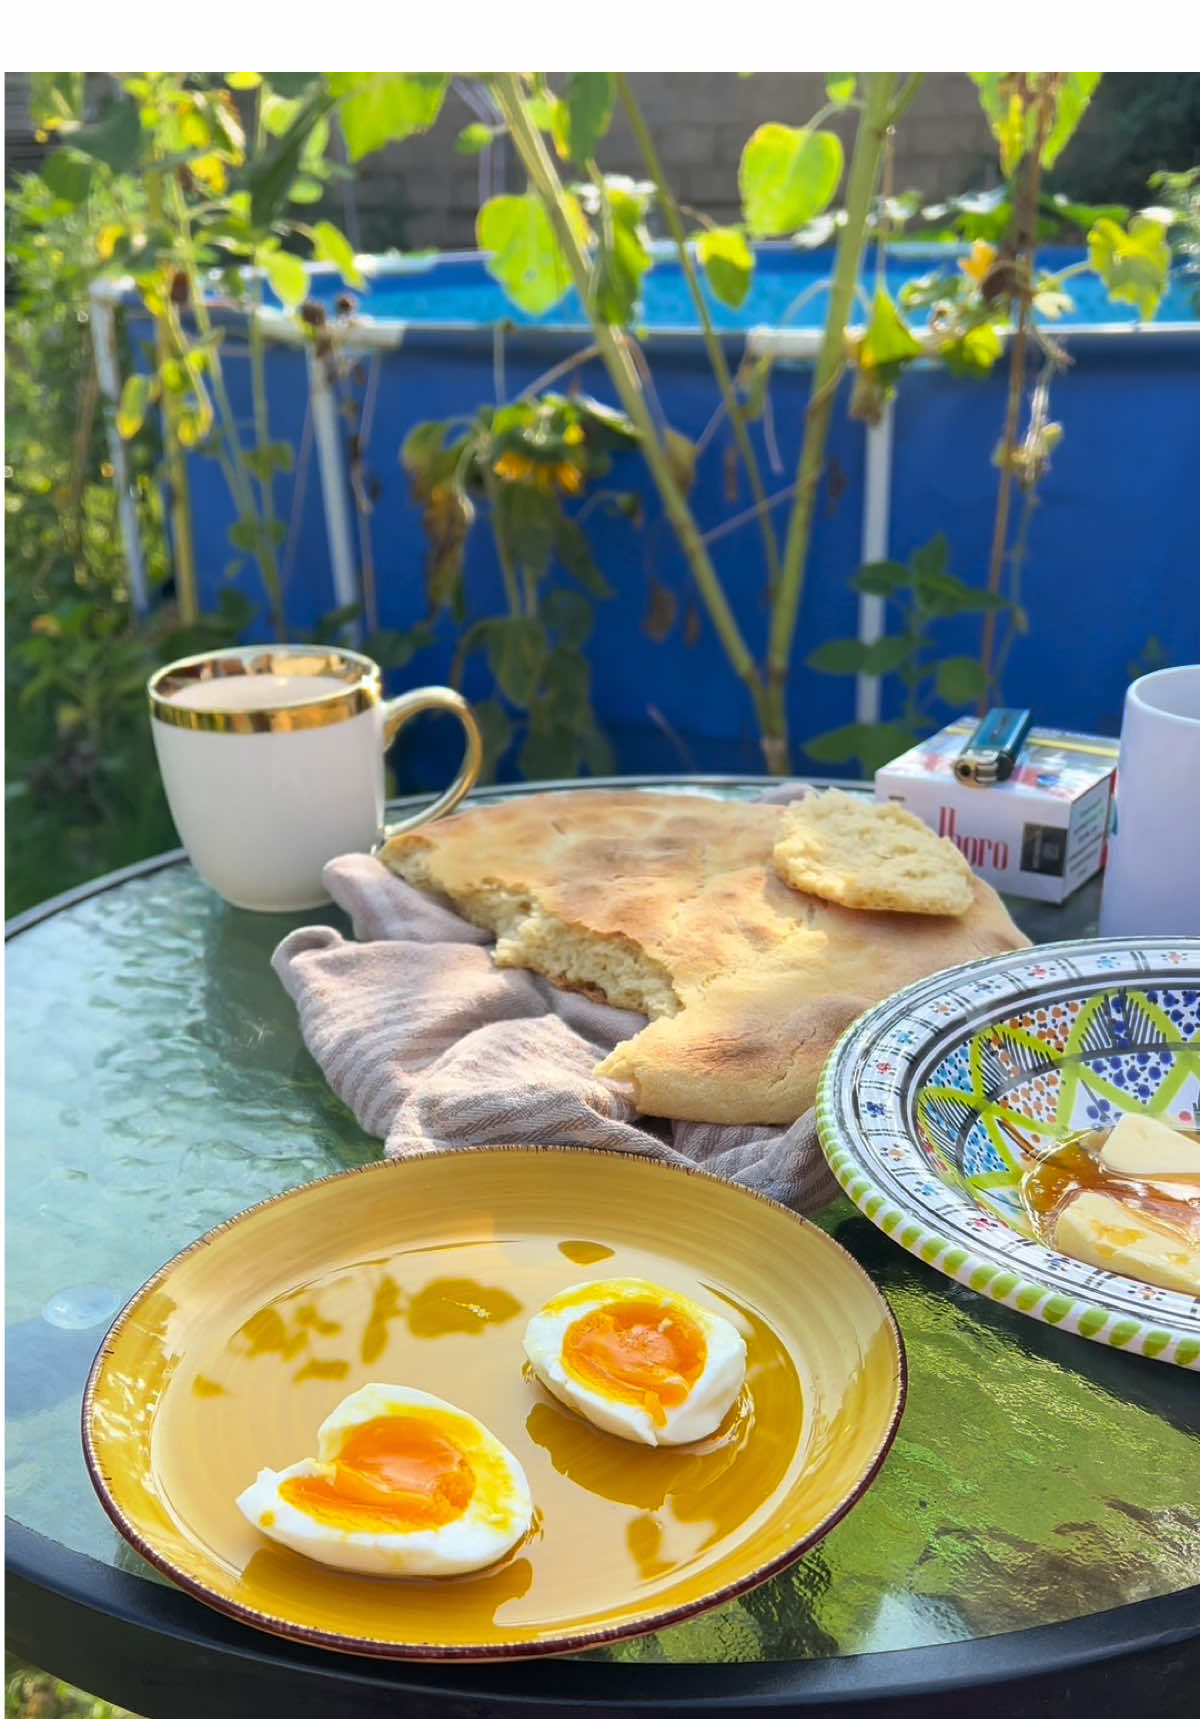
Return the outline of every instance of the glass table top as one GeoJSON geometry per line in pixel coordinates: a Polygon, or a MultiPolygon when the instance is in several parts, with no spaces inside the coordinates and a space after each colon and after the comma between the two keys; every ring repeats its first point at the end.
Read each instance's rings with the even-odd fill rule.
{"type": "MultiPolygon", "coordinates": [[[[96,1500],[81,1457],[78,1407],[87,1369],[114,1312],[166,1259],[236,1211],[314,1177],[374,1160],[382,1151],[333,1094],[301,1042],[293,1006],[268,965],[277,941],[297,924],[321,921],[350,929],[336,909],[294,916],[260,916],[227,907],[181,861],[104,887],[17,931],[7,950],[7,1511],[18,1522],[81,1554],[159,1582],[119,1536],[96,1500]]],[[[1200,1389],[1193,1374],[1083,1341],[993,1304],[919,1263],[840,1198],[816,1219],[861,1261],[890,1301],[908,1348],[911,1388],[898,1439],[877,1480],[857,1507],[799,1564],[737,1601],[672,1629],[603,1649],[600,1657],[629,1661],[729,1661],[824,1658],[973,1638],[1081,1616],[1200,1584],[1200,1389]]],[[[1016,916],[1037,940],[1086,933],[1096,899],[1082,891],[1062,910],[1012,903],[1016,916]]]]}

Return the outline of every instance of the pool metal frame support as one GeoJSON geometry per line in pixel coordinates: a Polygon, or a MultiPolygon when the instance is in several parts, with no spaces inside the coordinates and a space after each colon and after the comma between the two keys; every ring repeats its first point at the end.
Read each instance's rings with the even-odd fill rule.
{"type": "MultiPolygon", "coordinates": [[[[864,564],[888,559],[889,551],[894,411],[890,399],[884,404],[878,421],[868,425],[866,432],[864,490],[861,547],[861,559],[864,564]]],[[[886,634],[886,598],[861,592],[858,597],[857,637],[864,644],[872,644],[886,634]]],[[[877,675],[860,673],[856,676],[855,719],[858,723],[874,724],[881,718],[881,678],[877,675]]]]}
{"type": "MultiPolygon", "coordinates": [[[[362,593],[354,552],[347,501],[347,479],[337,421],[337,407],[326,366],[327,360],[308,345],[305,352],[314,437],[316,445],[334,593],[339,610],[361,603],[362,593]]],[[[361,641],[362,626],[361,621],[346,629],[351,643],[361,641]]]]}

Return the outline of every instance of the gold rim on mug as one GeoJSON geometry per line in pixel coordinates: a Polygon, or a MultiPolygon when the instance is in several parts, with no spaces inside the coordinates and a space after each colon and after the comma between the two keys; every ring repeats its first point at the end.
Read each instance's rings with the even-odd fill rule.
{"type": "Polygon", "coordinates": [[[383,692],[379,668],[370,658],[345,648],[308,645],[243,647],[181,659],[155,672],[146,686],[153,718],[166,724],[196,731],[239,734],[292,732],[323,727],[352,718],[382,702],[383,692]],[[246,676],[265,673],[281,676],[323,677],[343,683],[335,692],[266,708],[247,708],[237,705],[237,683],[246,676]],[[228,708],[188,708],[173,701],[176,695],[190,685],[224,679],[230,681],[228,708]]]}

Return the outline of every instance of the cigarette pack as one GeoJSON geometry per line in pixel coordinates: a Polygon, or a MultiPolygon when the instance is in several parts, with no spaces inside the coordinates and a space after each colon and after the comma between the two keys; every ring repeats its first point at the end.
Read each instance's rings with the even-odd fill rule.
{"type": "Polygon", "coordinates": [[[1010,778],[983,788],[958,780],[953,764],[977,726],[976,719],[964,716],[875,772],[875,798],[900,802],[938,834],[953,840],[976,873],[1003,893],[1059,903],[1103,867],[1118,749],[1116,739],[1045,728],[1031,728],[1010,778]]]}

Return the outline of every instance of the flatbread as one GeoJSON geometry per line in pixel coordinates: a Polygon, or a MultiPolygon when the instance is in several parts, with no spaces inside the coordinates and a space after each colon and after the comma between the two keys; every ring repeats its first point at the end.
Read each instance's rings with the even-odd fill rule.
{"type": "Polygon", "coordinates": [[[973,876],[971,907],[958,917],[854,911],[792,889],[776,874],[771,857],[783,830],[785,807],[652,792],[580,790],[527,796],[458,814],[388,841],[379,855],[393,871],[496,935],[496,963],[521,967],[651,1016],[649,1025],[599,1063],[596,1073],[628,1084],[641,1112],[676,1119],[728,1123],[788,1124],[812,1105],[822,1065],[837,1037],[864,1009],[909,982],[959,962],[1026,944],[994,890],[973,876]]]}
{"type": "Polygon", "coordinates": [[[833,789],[810,795],[784,810],[783,833],[773,850],[774,865],[781,878],[791,886],[847,907],[939,915],[968,913],[974,899],[972,870],[954,842],[939,836],[911,812],[895,802],[874,801],[833,789]]]}

